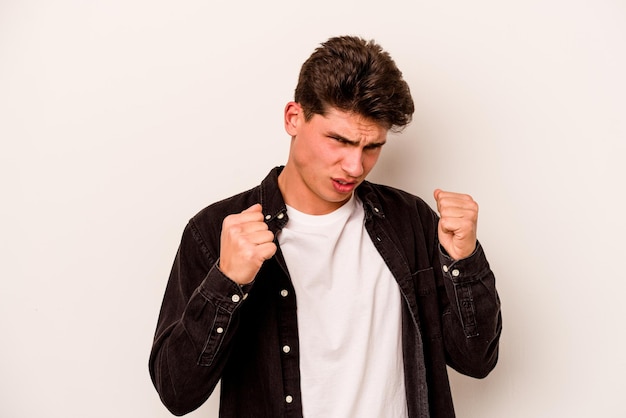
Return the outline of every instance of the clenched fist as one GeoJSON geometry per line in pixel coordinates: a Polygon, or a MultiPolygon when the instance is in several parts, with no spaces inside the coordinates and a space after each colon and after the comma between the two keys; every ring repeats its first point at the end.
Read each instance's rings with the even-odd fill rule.
{"type": "Polygon", "coordinates": [[[440,215],[438,230],[439,241],[443,247],[453,259],[458,260],[468,257],[473,253],[476,247],[477,234],[478,205],[470,195],[443,191],[437,188],[434,192],[434,197],[437,203],[437,208],[440,215]]]}
{"type": "Polygon", "coordinates": [[[256,204],[240,213],[230,215],[225,218],[222,225],[220,257],[219,268],[225,275],[235,282],[241,285],[249,283],[254,280],[264,261],[272,257],[275,253],[277,248],[273,241],[275,237],[264,221],[261,204],[256,204]]]}

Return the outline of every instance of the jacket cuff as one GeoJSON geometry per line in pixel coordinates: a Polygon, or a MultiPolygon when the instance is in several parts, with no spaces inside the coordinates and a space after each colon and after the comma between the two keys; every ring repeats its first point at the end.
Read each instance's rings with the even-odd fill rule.
{"type": "Polygon", "coordinates": [[[252,283],[241,286],[226,276],[218,267],[219,259],[212,267],[199,287],[199,291],[204,297],[215,305],[227,310],[228,312],[232,312],[247,298],[248,293],[252,286],[252,283]]]}
{"type": "Polygon", "coordinates": [[[439,244],[439,252],[440,262],[444,277],[449,278],[454,284],[469,283],[478,280],[489,270],[489,266],[481,244],[477,241],[476,247],[473,253],[469,256],[460,260],[455,260],[449,256],[443,247],[439,244]]]}

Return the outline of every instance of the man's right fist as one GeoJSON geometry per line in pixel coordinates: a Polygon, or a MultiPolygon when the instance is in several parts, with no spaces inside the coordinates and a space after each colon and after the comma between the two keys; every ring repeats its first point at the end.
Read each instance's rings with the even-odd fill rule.
{"type": "Polygon", "coordinates": [[[219,268],[225,275],[238,284],[243,285],[252,282],[260,269],[264,261],[272,257],[275,253],[277,248],[273,241],[275,237],[264,221],[261,204],[256,204],[240,213],[227,216],[224,220],[222,226],[219,268]]]}

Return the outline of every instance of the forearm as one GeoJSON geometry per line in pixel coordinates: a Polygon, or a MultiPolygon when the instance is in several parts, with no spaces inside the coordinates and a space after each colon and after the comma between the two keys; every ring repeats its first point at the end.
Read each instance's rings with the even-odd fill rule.
{"type": "Polygon", "coordinates": [[[184,237],[173,267],[163,301],[151,354],[149,367],[152,380],[165,406],[176,415],[182,415],[199,407],[211,394],[220,378],[228,357],[229,349],[237,328],[238,308],[245,298],[245,288],[241,287],[222,274],[214,262],[209,269],[207,257],[184,237]]]}
{"type": "Polygon", "coordinates": [[[150,373],[155,387],[164,405],[175,415],[182,415],[199,407],[210,396],[221,376],[220,366],[222,362],[216,361],[213,366],[202,366],[198,364],[199,355],[198,345],[201,341],[194,341],[187,332],[182,320],[173,325],[167,334],[161,335],[154,343],[150,359],[150,373]]]}
{"type": "Polygon", "coordinates": [[[501,329],[501,321],[500,302],[495,285],[495,279],[484,254],[482,247],[478,244],[475,252],[468,258],[457,261],[453,260],[444,253],[440,253],[441,266],[447,297],[450,303],[442,318],[445,343],[449,364],[461,373],[480,378],[484,377],[494,368],[497,361],[499,340],[501,329]]]}

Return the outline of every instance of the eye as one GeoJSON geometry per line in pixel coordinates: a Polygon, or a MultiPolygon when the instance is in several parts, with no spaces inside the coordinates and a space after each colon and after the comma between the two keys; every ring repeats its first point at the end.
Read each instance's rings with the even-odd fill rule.
{"type": "Polygon", "coordinates": [[[371,144],[364,147],[364,150],[369,151],[375,151],[380,150],[383,146],[385,144],[381,143],[377,143],[375,144],[371,144]]]}
{"type": "Polygon", "coordinates": [[[330,138],[336,142],[341,143],[339,144],[349,145],[352,143],[350,142],[344,138],[335,136],[329,136],[330,138]]]}

